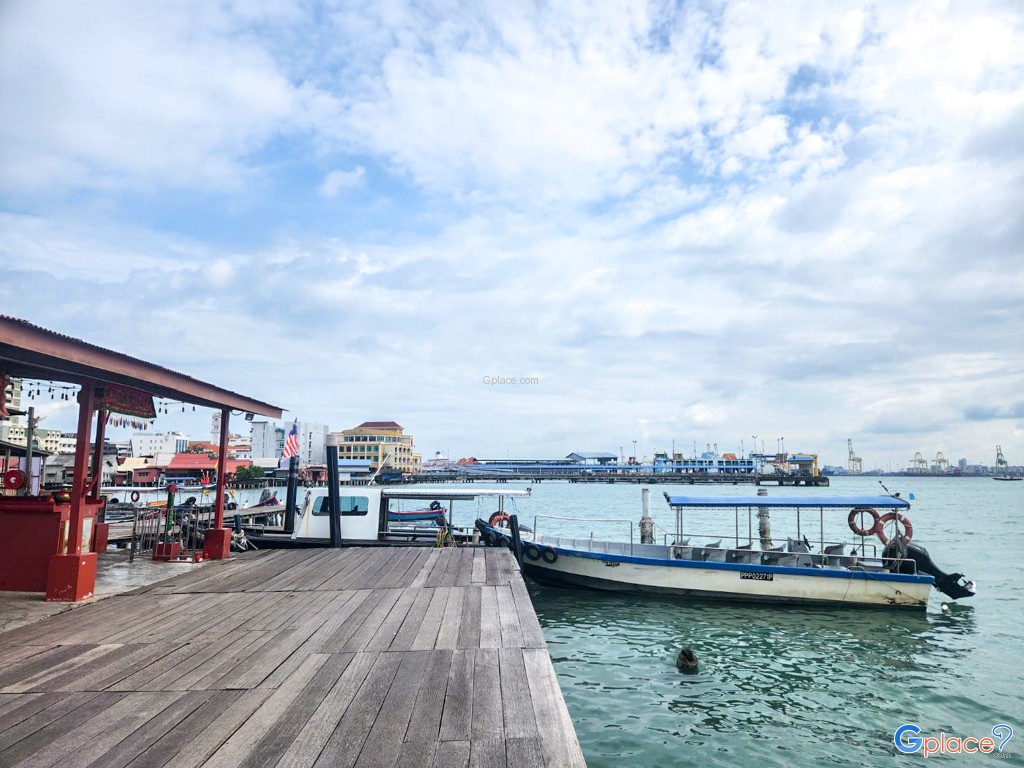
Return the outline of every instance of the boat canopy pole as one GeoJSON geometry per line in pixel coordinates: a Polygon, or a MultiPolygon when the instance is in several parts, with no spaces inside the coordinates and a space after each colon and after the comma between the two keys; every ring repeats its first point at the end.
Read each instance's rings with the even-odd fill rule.
{"type": "Polygon", "coordinates": [[[340,495],[338,465],[338,453],[337,436],[329,433],[326,439],[326,454],[328,478],[328,497],[330,506],[329,525],[331,548],[341,548],[340,513],[340,495]]]}

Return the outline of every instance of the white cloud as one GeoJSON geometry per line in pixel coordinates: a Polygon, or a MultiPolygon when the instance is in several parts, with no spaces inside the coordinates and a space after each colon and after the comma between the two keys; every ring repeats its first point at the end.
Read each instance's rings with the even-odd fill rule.
{"type": "Polygon", "coordinates": [[[463,8],[397,2],[327,8],[319,22],[301,6],[161,6],[159,15],[111,3],[55,15],[45,4],[8,7],[0,31],[3,71],[7,206],[0,213],[0,249],[13,268],[0,290],[6,311],[176,366],[337,425],[394,415],[413,429],[425,450],[562,455],[576,448],[613,448],[643,433],[642,454],[678,441],[732,445],[745,435],[774,434],[839,464],[850,436],[870,466],[948,448],[982,461],[995,441],[1024,457],[1021,429],[1009,418],[967,419],[964,414],[997,414],[1024,386],[1018,328],[1024,325],[1024,181],[1024,55],[1016,46],[1024,15],[1016,5],[907,3],[866,9],[859,3],[511,6],[463,8]],[[488,391],[478,380],[493,372],[541,377],[536,389],[488,391]],[[249,342],[199,356],[180,341],[205,338],[211,329],[249,342]],[[198,216],[174,192],[183,187],[200,198],[198,216]],[[38,302],[40,286],[60,292],[61,302],[38,302]],[[226,201],[206,211],[210,186],[226,201]],[[129,206],[111,189],[137,190],[129,206]],[[30,92],[24,72],[39,74],[30,92]]]}
{"type": "Polygon", "coordinates": [[[206,5],[168,4],[148,6],[110,0],[88,6],[47,1],[6,4],[0,26],[0,89],[5,95],[0,109],[0,162],[5,168],[3,188],[49,195],[80,187],[235,187],[246,177],[247,158],[298,112],[303,93],[285,79],[261,45],[235,33],[243,31],[206,5]]]}
{"type": "Polygon", "coordinates": [[[327,198],[335,198],[341,191],[361,188],[365,182],[365,170],[361,165],[350,171],[332,171],[325,176],[319,188],[320,194],[327,198]]]}

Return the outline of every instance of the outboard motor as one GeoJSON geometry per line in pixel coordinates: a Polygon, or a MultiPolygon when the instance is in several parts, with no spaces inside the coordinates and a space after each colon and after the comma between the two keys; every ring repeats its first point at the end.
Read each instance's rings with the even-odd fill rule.
{"type": "MultiPolygon", "coordinates": [[[[953,599],[975,596],[976,592],[974,583],[968,580],[960,573],[947,574],[936,566],[925,547],[908,541],[903,535],[897,535],[884,549],[882,553],[883,558],[912,560],[916,565],[916,572],[934,576],[936,588],[953,599]]],[[[912,565],[900,562],[900,572],[913,572],[912,565]]]]}

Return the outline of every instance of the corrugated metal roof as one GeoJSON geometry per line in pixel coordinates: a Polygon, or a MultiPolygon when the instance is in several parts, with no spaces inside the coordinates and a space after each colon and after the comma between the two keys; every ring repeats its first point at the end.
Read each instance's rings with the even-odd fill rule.
{"type": "MultiPolygon", "coordinates": [[[[99,354],[112,356],[133,366],[139,366],[173,376],[200,386],[217,390],[233,398],[250,401],[255,405],[263,406],[262,410],[268,410],[272,412],[262,414],[280,419],[282,409],[278,407],[217,386],[180,372],[113,350],[105,348],[77,338],[38,326],[23,319],[0,314],[0,342],[18,346],[8,341],[2,327],[5,322],[30,332],[45,335],[53,340],[86,348],[99,354]]],[[[93,367],[82,361],[69,358],[67,362],[93,367]]]]}

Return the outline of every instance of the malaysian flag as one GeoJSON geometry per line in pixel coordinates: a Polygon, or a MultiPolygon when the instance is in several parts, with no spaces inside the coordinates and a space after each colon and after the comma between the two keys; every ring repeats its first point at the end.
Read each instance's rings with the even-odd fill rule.
{"type": "Polygon", "coordinates": [[[296,420],[293,425],[285,440],[282,458],[287,459],[298,456],[299,448],[299,440],[296,420]]]}

